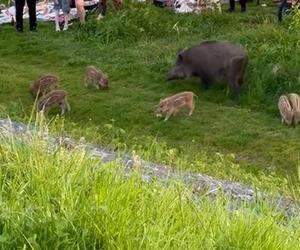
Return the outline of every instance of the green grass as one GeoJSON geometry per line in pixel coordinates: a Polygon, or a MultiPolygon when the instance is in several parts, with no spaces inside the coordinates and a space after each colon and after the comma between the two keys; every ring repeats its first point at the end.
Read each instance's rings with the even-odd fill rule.
{"type": "Polygon", "coordinates": [[[72,111],[65,117],[64,133],[78,137],[83,136],[92,141],[105,144],[117,149],[130,151],[135,150],[142,154],[145,158],[178,166],[180,168],[207,173],[217,177],[242,181],[264,187],[271,183],[283,190],[287,189],[286,177],[294,177],[299,161],[299,141],[300,127],[292,128],[281,125],[277,108],[278,97],[283,93],[299,90],[300,81],[299,74],[300,55],[299,32],[290,32],[285,24],[279,25],[276,20],[276,7],[269,2],[266,8],[251,5],[247,14],[238,13],[217,15],[177,15],[163,9],[141,4],[129,5],[122,11],[117,13],[110,10],[108,15],[103,21],[97,22],[91,17],[85,27],[79,28],[76,22],[67,33],[54,33],[54,23],[39,23],[39,33],[16,34],[10,25],[1,26],[0,55],[0,113],[4,116],[8,114],[13,119],[27,121],[33,106],[33,100],[28,92],[29,82],[42,73],[52,72],[59,75],[61,86],[68,91],[72,111]],[[175,61],[178,49],[196,44],[207,39],[224,39],[241,43],[248,51],[250,60],[246,78],[247,86],[244,91],[239,106],[232,100],[226,88],[214,87],[206,91],[201,87],[198,79],[183,80],[170,83],[165,81],[165,75],[175,61]],[[154,116],[153,109],[161,98],[185,90],[193,90],[199,97],[194,115],[189,118],[184,113],[166,123],[154,116]],[[98,91],[83,88],[81,81],[85,67],[91,63],[109,74],[111,86],[109,91],[98,91]],[[155,136],[156,142],[149,152],[149,146],[155,136]],[[226,165],[218,165],[219,160],[226,161],[226,165]],[[276,67],[280,68],[275,74],[271,71],[276,67]]]}
{"type": "Polygon", "coordinates": [[[263,201],[252,204],[235,204],[220,195],[212,200],[205,194],[194,196],[191,189],[183,186],[181,182],[171,182],[167,185],[154,181],[143,183],[138,172],[126,178],[121,167],[117,162],[102,164],[96,160],[92,160],[78,148],[68,152],[63,148],[52,148],[53,152],[48,150],[50,146],[38,136],[34,136],[31,141],[22,141],[18,138],[0,136],[0,195],[1,199],[0,214],[0,249],[7,249],[196,249],[298,249],[300,242],[299,217],[286,217],[282,211],[269,208],[263,201]]]}

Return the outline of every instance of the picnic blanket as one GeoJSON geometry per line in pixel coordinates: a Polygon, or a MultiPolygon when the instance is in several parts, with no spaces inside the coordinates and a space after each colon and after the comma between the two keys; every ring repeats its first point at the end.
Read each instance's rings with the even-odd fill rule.
{"type": "MultiPolygon", "coordinates": [[[[166,7],[172,9],[177,13],[189,13],[194,12],[199,14],[204,10],[209,9],[215,4],[216,0],[204,0],[200,1],[196,0],[153,0],[154,5],[158,6],[159,7],[166,7]]],[[[224,3],[224,1],[230,1],[228,0],[220,0],[219,5],[221,2],[224,3]]]]}
{"type": "Polygon", "coordinates": [[[197,7],[197,1],[195,0],[175,0],[174,3],[173,7],[174,7],[176,13],[189,13],[195,11],[197,7]]]}
{"type": "MultiPolygon", "coordinates": [[[[36,12],[37,20],[40,21],[54,21],[55,17],[54,3],[52,2],[44,3],[46,2],[38,2],[36,8],[36,12]]],[[[0,24],[6,23],[10,23],[15,21],[15,7],[14,5],[9,7],[4,8],[3,5],[0,11],[0,24]]],[[[87,7],[91,6],[96,5],[98,4],[99,0],[85,0],[84,2],[84,6],[87,7]]],[[[77,9],[75,8],[71,8],[69,16],[70,21],[71,20],[78,17],[77,14],[77,9]]],[[[27,5],[26,7],[25,5],[23,18],[27,18],[29,17],[27,5]]],[[[60,14],[60,19],[63,19],[63,13],[61,9],[60,14]]]]}

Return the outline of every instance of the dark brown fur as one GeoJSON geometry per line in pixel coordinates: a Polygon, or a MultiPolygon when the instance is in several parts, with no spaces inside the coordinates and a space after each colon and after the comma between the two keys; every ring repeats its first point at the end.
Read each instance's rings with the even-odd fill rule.
{"type": "Polygon", "coordinates": [[[61,115],[63,115],[66,111],[70,111],[70,106],[67,100],[67,92],[63,90],[54,90],[49,93],[41,98],[38,103],[37,107],[38,111],[41,111],[45,113],[46,115],[52,108],[56,107],[60,107],[61,111],[61,115]]]}
{"type": "Polygon", "coordinates": [[[96,68],[93,66],[87,66],[86,69],[84,79],[84,84],[87,88],[90,85],[94,86],[99,89],[102,88],[107,88],[108,86],[108,76],[101,71],[101,70],[96,68]]]}
{"type": "Polygon", "coordinates": [[[31,84],[30,88],[30,92],[34,98],[38,97],[39,98],[44,95],[45,95],[51,91],[58,88],[58,83],[59,79],[56,75],[50,74],[46,74],[41,76],[31,84]]]}
{"type": "Polygon", "coordinates": [[[178,54],[176,63],[167,76],[167,80],[180,79],[195,76],[201,78],[202,82],[206,88],[215,82],[226,82],[238,98],[239,97],[242,84],[243,84],[245,71],[248,60],[246,52],[241,46],[225,41],[207,41],[188,49],[183,50],[178,54]]]}

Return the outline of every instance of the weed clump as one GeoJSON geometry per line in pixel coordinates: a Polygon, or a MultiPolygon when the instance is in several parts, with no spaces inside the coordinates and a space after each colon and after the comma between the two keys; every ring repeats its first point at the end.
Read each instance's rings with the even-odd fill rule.
{"type": "Polygon", "coordinates": [[[127,7],[119,11],[110,11],[105,17],[105,18],[99,21],[93,17],[89,19],[85,25],[81,27],[77,34],[78,39],[82,40],[91,40],[96,39],[100,42],[105,44],[117,42],[134,42],[144,37],[150,38],[155,38],[169,35],[176,32],[176,29],[173,29],[174,23],[170,20],[168,11],[155,8],[150,5],[132,3],[127,5],[127,7]]]}

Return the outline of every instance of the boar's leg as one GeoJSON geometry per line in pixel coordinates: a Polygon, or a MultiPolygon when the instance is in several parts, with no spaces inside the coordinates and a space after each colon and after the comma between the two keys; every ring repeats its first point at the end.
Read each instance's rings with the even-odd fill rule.
{"type": "Polygon", "coordinates": [[[165,121],[167,121],[173,113],[173,109],[171,107],[170,111],[169,109],[164,120],[165,121]]]}
{"type": "Polygon", "coordinates": [[[70,111],[70,106],[67,100],[66,99],[59,104],[59,105],[61,109],[61,115],[63,115],[67,112],[70,111]]]}
{"type": "Polygon", "coordinates": [[[88,86],[88,80],[87,76],[84,76],[83,82],[85,87],[87,88],[88,86]]]}
{"type": "Polygon", "coordinates": [[[40,113],[41,111],[43,115],[48,115],[48,114],[50,110],[52,108],[44,105],[40,110],[40,113]]]}
{"type": "Polygon", "coordinates": [[[61,114],[62,115],[64,115],[67,110],[67,108],[64,102],[62,102],[61,104],[60,102],[61,114]]]}
{"type": "Polygon", "coordinates": [[[178,107],[177,109],[176,107],[173,111],[173,116],[175,117],[179,111],[178,107]]]}
{"type": "Polygon", "coordinates": [[[194,102],[193,102],[189,104],[189,110],[190,108],[189,116],[191,116],[192,115],[195,108],[195,106],[194,102]]]}
{"type": "Polygon", "coordinates": [[[208,90],[206,89],[209,89],[210,85],[210,81],[211,82],[209,78],[205,76],[206,77],[202,77],[201,79],[202,85],[204,88],[204,89],[208,90]]]}
{"type": "Polygon", "coordinates": [[[228,78],[231,90],[235,93],[236,97],[239,98],[241,87],[242,82],[243,84],[243,79],[245,68],[245,58],[243,57],[236,57],[231,60],[231,63],[229,67],[228,78]]]}

